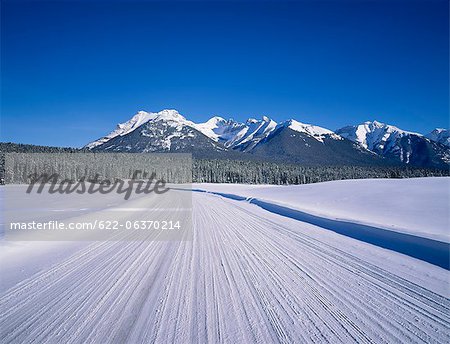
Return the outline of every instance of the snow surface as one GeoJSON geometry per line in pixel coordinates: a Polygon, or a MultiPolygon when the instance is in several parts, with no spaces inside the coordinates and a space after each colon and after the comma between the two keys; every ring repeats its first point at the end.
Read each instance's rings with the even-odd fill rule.
{"type": "MultiPolygon", "coordinates": [[[[280,342],[293,343],[326,342],[339,343],[449,342],[450,306],[447,270],[401,254],[343,236],[310,224],[273,214],[246,202],[236,201],[213,194],[193,192],[193,239],[188,241],[137,241],[61,242],[0,242],[0,336],[2,343],[48,342],[55,343],[84,343],[89,342],[114,343],[257,343],[280,342]]],[[[289,202],[298,202],[292,187],[287,188],[260,186],[216,185],[222,192],[259,192],[281,198],[282,189],[289,202]]],[[[322,184],[321,188],[309,192],[312,202],[322,201],[333,209],[345,198],[337,190],[343,182],[322,184]]],[[[124,220],[146,219],[153,201],[143,196],[133,200],[133,205],[146,211],[128,213],[124,220]]],[[[380,205],[384,200],[395,197],[395,191],[404,189],[382,180],[378,186],[390,191],[385,198],[376,192],[367,205],[380,205]]],[[[91,204],[84,205],[93,211],[77,216],[78,221],[92,219],[109,209],[98,209],[99,200],[94,198],[91,204]]],[[[367,194],[368,181],[354,181],[341,190],[359,191],[367,194]]],[[[416,189],[416,195],[423,195],[424,185],[420,180],[410,180],[408,186],[416,189]]],[[[73,204],[58,203],[59,208],[72,208],[73,204]]],[[[430,179],[432,184],[444,185],[440,179],[430,179]]],[[[427,213],[426,218],[430,219],[439,214],[427,213]]],[[[397,206],[400,213],[404,207],[398,201],[397,206]]],[[[112,209],[121,208],[123,204],[115,204],[112,209]]],[[[63,211],[58,216],[72,216],[63,211]]],[[[213,186],[200,184],[196,186],[208,188],[213,186]]],[[[168,211],[159,216],[171,216],[168,211]]],[[[427,208],[433,211],[434,203],[427,208]]]]}
{"type": "Polygon", "coordinates": [[[437,177],[435,178],[389,179],[347,180],[321,183],[289,186],[228,184],[196,184],[197,188],[211,191],[231,193],[245,197],[252,197],[297,209],[316,215],[371,225],[383,228],[447,242],[450,242],[450,177],[437,177]]]}

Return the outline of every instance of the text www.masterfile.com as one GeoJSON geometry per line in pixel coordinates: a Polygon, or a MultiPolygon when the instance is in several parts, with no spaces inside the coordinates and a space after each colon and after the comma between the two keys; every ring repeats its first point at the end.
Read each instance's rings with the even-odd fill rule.
{"type": "Polygon", "coordinates": [[[98,220],[87,222],[63,222],[54,220],[56,221],[51,221],[39,222],[35,221],[27,222],[11,222],[9,226],[9,230],[95,230],[99,229],[100,230],[141,229],[147,230],[151,229],[160,230],[174,230],[181,229],[182,226],[180,221],[168,220],[141,220],[129,221],[105,220],[98,220]]]}

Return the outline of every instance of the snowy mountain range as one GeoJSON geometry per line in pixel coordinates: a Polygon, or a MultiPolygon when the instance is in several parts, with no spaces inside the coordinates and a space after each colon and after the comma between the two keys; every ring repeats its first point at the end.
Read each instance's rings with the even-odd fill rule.
{"type": "Polygon", "coordinates": [[[426,137],[433,141],[440,143],[448,147],[450,147],[450,130],[441,128],[437,128],[433,130],[433,131],[426,135],[426,137]]]}
{"type": "MultiPolygon", "coordinates": [[[[437,135],[435,139],[430,137],[431,133],[426,136],[416,133],[403,130],[396,127],[375,121],[372,122],[368,121],[361,124],[353,126],[347,126],[336,131],[337,134],[359,144],[363,147],[381,156],[415,166],[438,166],[450,163],[450,151],[449,146],[444,144],[443,135],[446,130],[441,129],[441,136],[437,135]]],[[[433,133],[440,129],[436,129],[433,133]]],[[[449,131],[447,130],[447,136],[449,131]]]]}
{"type": "Polygon", "coordinates": [[[325,164],[329,165],[344,164],[370,165],[401,164],[424,167],[448,167],[450,162],[450,139],[449,130],[437,129],[425,136],[420,134],[402,130],[394,126],[375,121],[342,128],[335,131],[309,124],[302,123],[293,119],[278,123],[265,116],[259,120],[251,118],[244,123],[216,116],[203,123],[195,123],[188,120],[176,110],[163,110],[156,113],[140,111],[129,120],[120,124],[109,134],[86,145],[88,149],[95,151],[132,152],[188,152],[198,157],[235,157],[244,158],[248,157],[308,164],[325,164]]]}

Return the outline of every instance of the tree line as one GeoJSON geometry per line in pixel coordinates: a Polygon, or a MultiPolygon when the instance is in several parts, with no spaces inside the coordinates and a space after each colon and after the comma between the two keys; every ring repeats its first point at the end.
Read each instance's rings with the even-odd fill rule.
{"type": "MultiPolygon", "coordinates": [[[[5,178],[5,153],[11,152],[24,153],[62,153],[59,158],[46,158],[53,161],[55,171],[63,171],[75,179],[99,169],[105,178],[129,178],[134,170],[146,170],[147,166],[157,166],[162,176],[170,182],[225,183],[270,184],[283,185],[304,184],[346,179],[387,178],[403,178],[441,176],[450,176],[449,169],[414,168],[405,166],[307,166],[296,164],[248,160],[224,159],[192,159],[192,165],[184,160],[166,158],[159,160],[153,153],[151,158],[146,159],[146,154],[142,154],[140,159],[132,158],[132,153],[128,158],[127,153],[116,154],[102,153],[95,153],[95,159],[92,159],[90,151],[81,149],[40,146],[9,143],[0,143],[0,178],[3,182],[5,178]],[[84,164],[88,166],[94,161],[97,169],[80,168],[80,153],[87,153],[84,164]]],[[[14,182],[26,182],[24,179],[27,173],[36,169],[36,162],[28,161],[25,154],[21,161],[7,167],[13,170],[8,172],[18,178],[14,182]]],[[[45,164],[45,160],[41,160],[41,167],[45,164]]]]}
{"type": "Polygon", "coordinates": [[[449,169],[431,169],[404,167],[391,167],[345,166],[305,166],[293,164],[251,161],[227,160],[204,160],[193,159],[193,181],[201,183],[232,183],[288,185],[295,184],[304,184],[347,179],[388,178],[406,178],[440,176],[450,176],[449,169]]]}

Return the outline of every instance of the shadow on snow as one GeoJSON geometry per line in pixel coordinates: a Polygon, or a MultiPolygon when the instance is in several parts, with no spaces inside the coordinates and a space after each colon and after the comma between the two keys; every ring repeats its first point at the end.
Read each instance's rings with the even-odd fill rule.
{"type": "Polygon", "coordinates": [[[263,209],[276,214],[307,223],[371,244],[416,258],[449,270],[450,266],[449,254],[450,250],[450,244],[435,240],[393,231],[372,226],[339,220],[325,218],[309,214],[302,211],[252,198],[248,198],[232,194],[216,192],[212,192],[199,189],[193,189],[194,192],[202,192],[221,196],[230,199],[238,201],[246,201],[251,204],[257,205],[263,209]]]}

